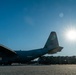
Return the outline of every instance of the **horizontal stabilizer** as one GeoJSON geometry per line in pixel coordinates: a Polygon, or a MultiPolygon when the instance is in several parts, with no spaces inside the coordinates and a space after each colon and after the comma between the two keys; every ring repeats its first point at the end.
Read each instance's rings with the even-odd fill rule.
{"type": "Polygon", "coordinates": [[[2,45],[0,45],[0,52],[1,52],[8,56],[17,55],[15,51],[13,51],[10,49],[2,45]]]}
{"type": "Polygon", "coordinates": [[[64,48],[62,47],[58,47],[48,52],[48,54],[53,54],[59,52],[64,48]]]}

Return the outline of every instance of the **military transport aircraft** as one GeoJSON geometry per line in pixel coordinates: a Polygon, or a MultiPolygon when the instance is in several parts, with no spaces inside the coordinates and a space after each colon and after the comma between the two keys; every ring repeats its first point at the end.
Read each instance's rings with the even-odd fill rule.
{"type": "Polygon", "coordinates": [[[26,51],[14,51],[2,45],[0,45],[0,65],[11,65],[13,63],[26,63],[34,59],[42,56],[43,55],[49,53],[47,54],[51,54],[61,51],[63,47],[61,47],[59,46],[57,37],[56,32],[52,31],[50,34],[50,35],[44,47],[39,49],[32,50],[26,51]]]}

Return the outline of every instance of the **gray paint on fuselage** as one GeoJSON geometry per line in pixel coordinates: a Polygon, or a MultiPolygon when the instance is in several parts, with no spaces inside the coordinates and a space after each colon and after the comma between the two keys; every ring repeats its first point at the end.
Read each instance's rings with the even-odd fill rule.
{"type": "Polygon", "coordinates": [[[12,57],[5,55],[7,54],[5,54],[1,52],[0,51],[0,56],[2,59],[1,61],[0,59],[0,63],[4,63],[13,62],[20,62],[24,63],[28,62],[32,60],[45,54],[49,52],[48,51],[46,48],[40,48],[42,49],[38,49],[27,51],[14,51],[18,54],[17,55],[11,56],[12,57]]]}
{"type": "Polygon", "coordinates": [[[17,60],[21,62],[27,62],[31,60],[41,56],[49,52],[48,51],[48,50],[43,48],[42,49],[38,49],[29,51],[14,51],[17,53],[18,57],[18,59],[17,60]]]}

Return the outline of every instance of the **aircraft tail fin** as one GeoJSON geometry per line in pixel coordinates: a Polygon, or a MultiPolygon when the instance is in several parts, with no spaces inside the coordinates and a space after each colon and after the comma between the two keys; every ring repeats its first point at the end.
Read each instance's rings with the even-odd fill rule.
{"type": "Polygon", "coordinates": [[[51,32],[47,41],[44,47],[45,48],[49,48],[47,49],[59,47],[58,41],[57,37],[56,32],[52,31],[54,32],[51,32]]]}

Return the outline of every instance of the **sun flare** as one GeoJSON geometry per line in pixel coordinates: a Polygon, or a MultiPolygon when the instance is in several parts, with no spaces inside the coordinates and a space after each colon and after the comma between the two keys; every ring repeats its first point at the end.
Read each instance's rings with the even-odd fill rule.
{"type": "Polygon", "coordinates": [[[76,41],[76,30],[74,29],[69,29],[71,30],[67,30],[66,34],[66,38],[71,41],[76,41]]]}

